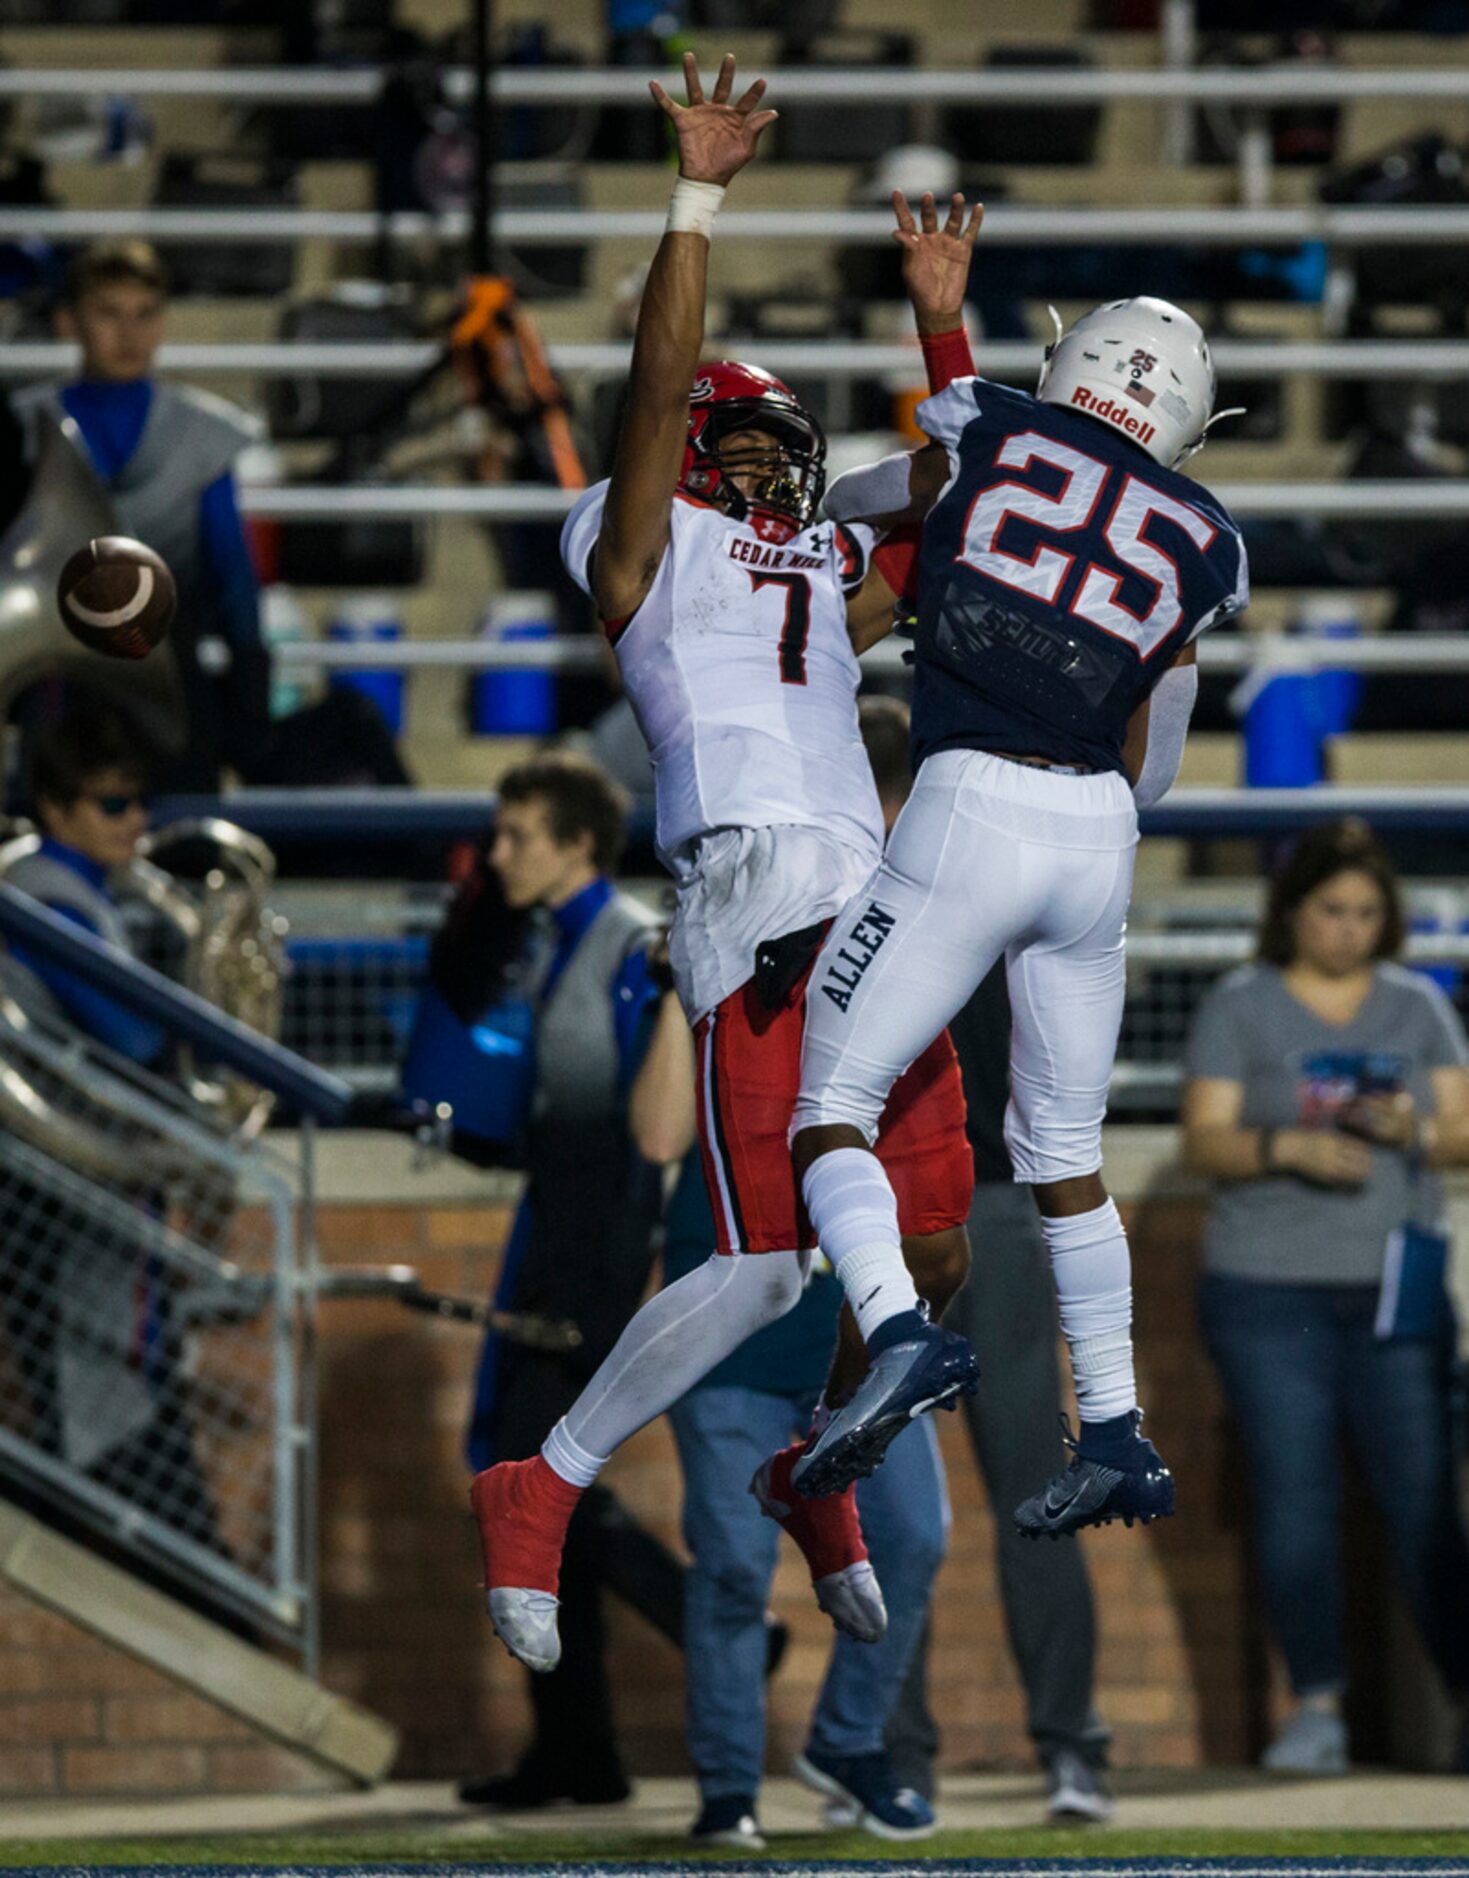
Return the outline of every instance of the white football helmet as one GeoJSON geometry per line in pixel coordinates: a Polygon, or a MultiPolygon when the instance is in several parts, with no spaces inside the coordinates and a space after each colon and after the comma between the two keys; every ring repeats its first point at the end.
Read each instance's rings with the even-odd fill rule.
{"type": "Polygon", "coordinates": [[[1052,307],[1058,337],[1047,351],[1036,394],[1042,401],[1080,410],[1120,430],[1163,467],[1177,467],[1201,448],[1213,417],[1216,377],[1207,342],[1199,323],[1177,306],[1156,298],[1141,296],[1107,303],[1084,316],[1066,333],[1052,307]]]}

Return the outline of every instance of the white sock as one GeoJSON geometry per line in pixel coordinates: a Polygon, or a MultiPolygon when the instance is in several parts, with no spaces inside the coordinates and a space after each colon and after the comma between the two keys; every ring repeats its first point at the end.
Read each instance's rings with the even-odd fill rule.
{"type": "Polygon", "coordinates": [[[1062,1331],[1069,1345],[1080,1417],[1086,1421],[1104,1421],[1137,1407],[1131,1331],[1132,1302],[1129,1247],[1115,1203],[1109,1198],[1101,1207],[1085,1214],[1062,1218],[1041,1218],[1056,1286],[1062,1331]]]}
{"type": "Polygon", "coordinates": [[[803,1183],[803,1196],[822,1249],[840,1278],[864,1341],[889,1318],[918,1308],[918,1296],[904,1261],[894,1193],[875,1155],[864,1149],[840,1148],[820,1156],[807,1171],[803,1183]]]}
{"type": "Polygon", "coordinates": [[[592,1454],[578,1444],[567,1430],[564,1416],[555,1426],[541,1448],[541,1458],[567,1483],[584,1489],[590,1486],[610,1457],[592,1454]]]}
{"type": "Polygon", "coordinates": [[[805,1260],[798,1251],[715,1256],[650,1298],[636,1314],[542,1450],[548,1464],[574,1484],[590,1484],[571,1470],[595,1470],[624,1441],[667,1409],[752,1334],[788,1311],[802,1295],[805,1260]]]}

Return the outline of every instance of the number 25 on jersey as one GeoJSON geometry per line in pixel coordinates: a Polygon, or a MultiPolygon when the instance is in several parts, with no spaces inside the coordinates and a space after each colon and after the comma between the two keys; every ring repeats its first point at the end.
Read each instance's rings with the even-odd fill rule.
{"type": "Polygon", "coordinates": [[[1183,617],[1179,567],[1172,554],[1148,533],[1157,517],[1184,531],[1201,553],[1208,550],[1218,531],[1199,511],[1151,486],[1146,477],[1112,467],[1054,438],[1032,430],[1007,437],[996,453],[995,465],[1025,473],[1038,463],[1062,472],[1060,492],[1053,494],[1019,480],[1006,480],[983,491],[970,506],[961,560],[980,574],[1050,605],[1057,605],[1083,549],[1091,550],[1078,579],[1070,581],[1069,614],[1133,645],[1144,661],[1175,633],[1183,617]],[[1028,558],[998,544],[1011,520],[1027,522],[1043,536],[1028,558]],[[1144,581],[1152,596],[1140,613],[1125,603],[1120,592],[1129,573],[1144,581]],[[1090,539],[1065,548],[1046,545],[1046,538],[1074,538],[1085,531],[1090,539]],[[1110,477],[1116,489],[1099,527],[1097,518],[1110,477]]]}

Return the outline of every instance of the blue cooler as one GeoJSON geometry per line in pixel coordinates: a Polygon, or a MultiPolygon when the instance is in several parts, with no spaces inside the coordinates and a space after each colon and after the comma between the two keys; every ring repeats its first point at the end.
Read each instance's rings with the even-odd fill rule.
{"type": "MultiPolygon", "coordinates": [[[[1361,671],[1322,669],[1281,672],[1265,681],[1247,705],[1244,721],[1246,785],[1253,787],[1302,787],[1322,782],[1325,768],[1324,740],[1349,730],[1360,707],[1364,681],[1361,671]]],[[[1349,597],[1321,594],[1307,596],[1291,631],[1301,637],[1355,638],[1360,635],[1360,621],[1349,597]]]]}
{"type": "MultiPolygon", "coordinates": [[[[1322,737],[1336,736],[1350,729],[1361,705],[1365,676],[1359,669],[1334,670],[1323,668],[1314,674],[1318,692],[1318,718],[1322,737]]],[[[1353,639],[1361,636],[1359,611],[1350,596],[1320,594],[1306,596],[1293,630],[1305,635],[1338,639],[1353,639]]]]}
{"type": "MultiPolygon", "coordinates": [[[[403,623],[387,596],[364,595],[348,598],[327,628],[327,638],[340,642],[394,642],[404,637],[403,623]]],[[[384,667],[380,669],[363,667],[332,670],[329,686],[332,691],[355,690],[375,702],[390,731],[397,736],[403,730],[405,677],[401,668],[384,667]]]]}
{"type": "Polygon", "coordinates": [[[1315,673],[1283,673],[1268,680],[1255,695],[1244,717],[1245,780],[1248,787],[1303,787],[1321,782],[1323,775],[1323,754],[1315,673]]]}
{"type": "MultiPolygon", "coordinates": [[[[470,728],[475,735],[541,736],[556,729],[556,678],[552,669],[516,668],[483,670],[472,680],[470,702],[470,728]]],[[[481,628],[483,635],[509,643],[551,639],[555,630],[556,612],[553,594],[534,591],[496,596],[490,603],[481,628]]]]}

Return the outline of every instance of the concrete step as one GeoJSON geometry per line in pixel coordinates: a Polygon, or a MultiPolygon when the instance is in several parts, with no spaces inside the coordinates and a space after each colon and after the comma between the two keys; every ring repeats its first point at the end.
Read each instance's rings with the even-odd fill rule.
{"type": "Polygon", "coordinates": [[[17,1590],[157,1670],[254,1727],[271,1740],[362,1786],[384,1779],[397,1753],[397,1731],[371,1712],[328,1691],[307,1676],[98,1557],[14,1507],[0,1501],[0,1576],[17,1590]]]}

